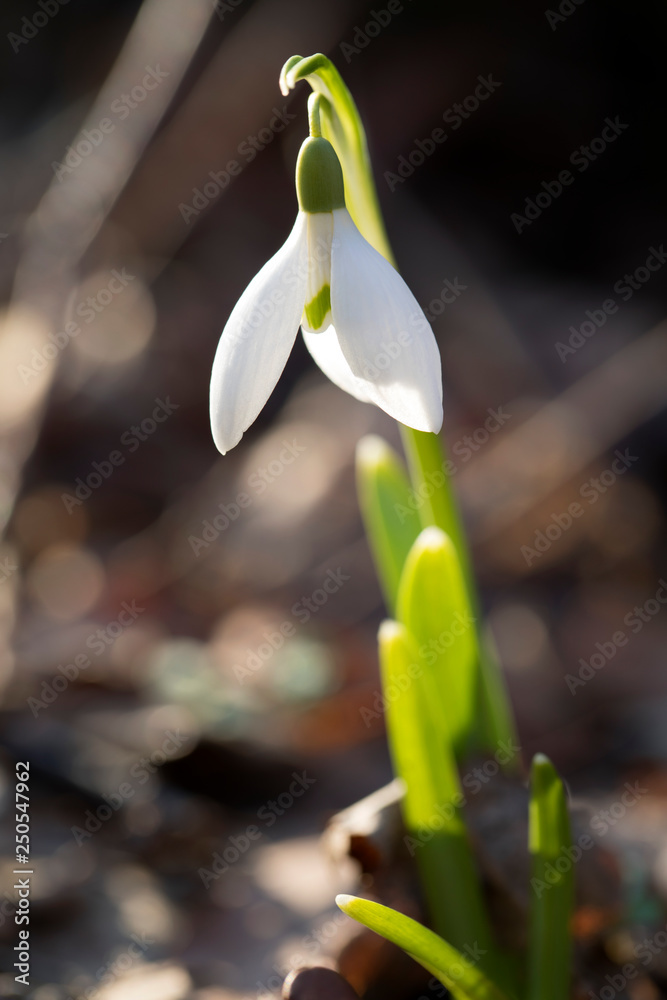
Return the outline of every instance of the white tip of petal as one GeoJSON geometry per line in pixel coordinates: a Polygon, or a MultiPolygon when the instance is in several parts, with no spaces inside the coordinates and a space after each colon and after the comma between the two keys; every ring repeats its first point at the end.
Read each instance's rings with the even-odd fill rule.
{"type": "Polygon", "coordinates": [[[238,443],[246,429],[252,424],[270,396],[289,357],[298,329],[306,297],[307,265],[307,221],[304,213],[299,213],[293,230],[285,243],[252,280],[235,306],[223,331],[213,363],[210,392],[210,412],[212,433],[217,448],[223,455],[238,443]]]}
{"type": "MultiPolygon", "coordinates": [[[[331,304],[333,321],[340,353],[354,381],[356,392],[342,383],[340,358],[336,355],[338,378],[333,378],[316,356],[317,361],[329,377],[355,396],[371,401],[397,420],[415,429],[437,433],[442,425],[442,383],[439,351],[433,333],[419,304],[401,277],[391,264],[362,237],[345,208],[334,211],[334,235],[331,270],[331,304]]],[[[335,350],[330,347],[328,364],[335,350]]]]}

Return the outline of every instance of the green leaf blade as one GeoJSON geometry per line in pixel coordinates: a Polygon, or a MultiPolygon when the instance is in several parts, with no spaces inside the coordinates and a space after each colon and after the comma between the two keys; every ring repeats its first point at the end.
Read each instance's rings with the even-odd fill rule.
{"type": "MultiPolygon", "coordinates": [[[[479,600],[471,558],[455,493],[451,480],[457,468],[449,459],[441,436],[401,426],[401,433],[413,489],[421,498],[419,512],[423,528],[436,525],[450,537],[457,551],[468,594],[468,602],[474,614],[478,613],[479,600]]],[[[497,656],[480,639],[480,714],[476,724],[477,749],[493,751],[500,742],[516,743],[516,728],[504,680],[497,656]]],[[[516,770],[516,761],[511,761],[508,770],[516,770]]]]}
{"type": "MultiPolygon", "coordinates": [[[[351,917],[400,947],[433,974],[458,997],[468,1000],[508,1000],[507,996],[481,970],[476,964],[446,941],[416,921],[390,908],[368,900],[346,895],[338,895],[336,902],[340,909],[351,917]]],[[[472,949],[471,941],[471,955],[477,955],[472,949]]]]}
{"type": "Polygon", "coordinates": [[[358,443],[356,458],[357,489],[364,524],[386,603],[390,613],[395,614],[395,610],[401,573],[409,552],[420,530],[419,519],[409,505],[411,487],[403,464],[397,453],[380,437],[369,434],[358,443]]]}
{"type": "Polygon", "coordinates": [[[574,862],[572,858],[572,838],[565,793],[562,782],[553,766],[546,756],[539,754],[533,759],[531,771],[531,796],[529,808],[529,848],[532,858],[530,929],[530,940],[528,962],[528,1000],[567,1000],[570,990],[572,951],[570,924],[574,902],[574,862]]]}
{"type": "Polygon", "coordinates": [[[494,957],[491,931],[485,911],[480,885],[461,812],[464,801],[454,757],[430,710],[434,697],[431,678],[416,654],[414,642],[405,626],[388,620],[381,627],[379,637],[381,666],[389,743],[396,773],[405,783],[406,791],[402,805],[407,834],[406,845],[417,862],[431,913],[437,930],[459,947],[477,942],[492,962],[494,957]]]}
{"type": "Polygon", "coordinates": [[[421,532],[407,558],[399,586],[397,617],[416,638],[421,659],[434,681],[434,709],[460,761],[476,742],[479,714],[480,652],[475,618],[471,612],[467,590],[456,549],[450,538],[440,528],[430,527],[421,532]]]}

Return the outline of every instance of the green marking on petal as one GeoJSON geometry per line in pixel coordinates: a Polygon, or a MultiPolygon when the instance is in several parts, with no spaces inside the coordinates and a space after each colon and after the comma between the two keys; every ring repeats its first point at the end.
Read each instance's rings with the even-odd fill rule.
{"type": "Polygon", "coordinates": [[[306,304],[304,310],[308,325],[313,332],[317,332],[322,328],[325,319],[331,308],[330,288],[330,284],[325,284],[311,301],[306,304]]]}

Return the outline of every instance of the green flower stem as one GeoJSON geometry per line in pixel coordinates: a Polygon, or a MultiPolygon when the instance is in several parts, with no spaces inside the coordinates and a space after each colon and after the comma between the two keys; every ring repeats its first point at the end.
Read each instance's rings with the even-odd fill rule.
{"type": "Polygon", "coordinates": [[[438,436],[430,433],[415,430],[404,425],[399,425],[411,479],[417,491],[420,517],[423,528],[437,526],[447,533],[455,546],[467,586],[472,608],[477,603],[475,582],[469,553],[455,496],[447,484],[447,477],[445,471],[446,461],[442,444],[438,436]]]}
{"type": "Polygon", "coordinates": [[[306,79],[313,91],[323,97],[320,106],[322,135],[333,144],[343,167],[347,206],[355,223],[367,240],[393,264],[394,262],[388,240],[373,178],[365,131],[352,96],[336,68],[326,56],[320,53],[305,58],[294,56],[285,63],[280,76],[281,93],[287,95],[299,80],[306,79]]]}
{"type": "MultiPolygon", "coordinates": [[[[342,165],[347,206],[360,232],[392,265],[396,264],[386,232],[375,185],[365,133],[358,110],[350,92],[333,63],[321,53],[305,58],[293,55],[282,69],[280,80],[281,90],[285,94],[304,78],[321,98],[319,105],[322,135],[332,143],[342,165]]],[[[420,510],[423,526],[437,525],[450,536],[456,548],[467,584],[471,608],[478,609],[480,604],[472,570],[472,564],[455,498],[448,477],[443,474],[445,461],[439,437],[400,425],[413,487],[419,497],[433,491],[420,510]]],[[[481,694],[483,726],[476,742],[486,750],[495,750],[499,741],[515,741],[515,726],[500,668],[494,656],[480,641],[481,694]]],[[[515,769],[519,758],[513,754],[507,768],[515,769]]]]}
{"type": "Polygon", "coordinates": [[[322,138],[321,123],[321,105],[322,99],[319,94],[314,92],[309,96],[308,103],[308,111],[309,133],[312,138],[322,138]]]}

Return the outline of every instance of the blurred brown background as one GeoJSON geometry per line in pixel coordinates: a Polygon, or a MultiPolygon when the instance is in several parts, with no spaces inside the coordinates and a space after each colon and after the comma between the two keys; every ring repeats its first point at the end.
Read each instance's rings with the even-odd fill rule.
{"type": "Polygon", "coordinates": [[[30,760],[33,860],[31,992],[35,1000],[251,997],[275,990],[296,954],[323,958],[342,926],[332,896],[355,886],[355,873],[330,867],[317,840],[328,816],[389,780],[374,641],[384,610],[357,512],[353,451],[364,432],[398,440],[390,419],[328,385],[299,342],[267,407],[236,449],[223,459],[214,450],[208,426],[208,379],[219,332],[244,286],[287,236],[296,210],[292,168],[306,129],[306,85],[283,99],[277,77],[288,56],[324,51],[341,69],[365,121],[387,228],[403,274],[433,322],[443,358],[446,437],[492,630],[507,674],[526,758],[538,748],[552,755],[576,795],[602,802],[631,775],[654,776],[650,794],[620,822],[636,919],[653,919],[648,886],[667,882],[664,838],[665,686],[665,465],[667,362],[664,171],[662,161],[664,12],[657,4],[584,3],[547,11],[537,4],[376,3],[291,0],[92,2],[3,5],[0,177],[0,290],[4,302],[0,340],[1,511],[6,530],[0,557],[3,833],[0,926],[3,995],[12,996],[15,761],[30,760]],[[480,78],[495,81],[483,101],[473,99],[480,78]],[[430,135],[440,127],[448,137],[431,152],[430,135]],[[216,851],[230,869],[211,874],[216,851]]]}

